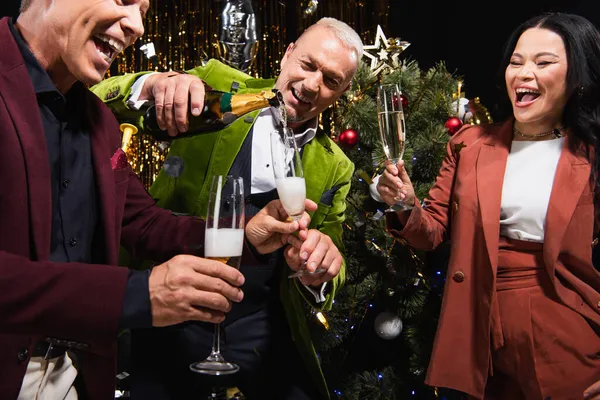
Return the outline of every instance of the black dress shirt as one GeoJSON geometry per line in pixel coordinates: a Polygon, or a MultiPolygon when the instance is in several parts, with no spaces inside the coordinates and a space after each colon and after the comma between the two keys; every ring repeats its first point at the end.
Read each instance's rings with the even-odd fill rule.
{"type": "MultiPolygon", "coordinates": [[[[50,166],[52,202],[52,216],[50,261],[59,262],[71,262],[94,263],[92,253],[94,236],[98,231],[99,210],[92,156],[89,125],[87,119],[85,93],[88,89],[80,82],[75,83],[65,95],[60,93],[47,72],[39,63],[14,25],[9,23],[10,28],[23,57],[37,97],[42,124],[44,130],[50,166]]],[[[147,327],[152,326],[152,320],[148,286],[149,272],[130,270],[128,277],[120,324],[120,328],[147,327]]]]}

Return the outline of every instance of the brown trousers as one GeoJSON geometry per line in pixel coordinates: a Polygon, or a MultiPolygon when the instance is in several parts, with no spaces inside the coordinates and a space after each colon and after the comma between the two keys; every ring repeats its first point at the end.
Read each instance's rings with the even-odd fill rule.
{"type": "Polygon", "coordinates": [[[544,266],[542,254],[542,244],[501,238],[497,276],[497,306],[492,313],[492,342],[497,344],[492,351],[493,374],[489,379],[486,388],[485,400],[581,400],[585,389],[600,379],[600,332],[578,313],[560,303],[554,291],[552,283],[544,266]]]}

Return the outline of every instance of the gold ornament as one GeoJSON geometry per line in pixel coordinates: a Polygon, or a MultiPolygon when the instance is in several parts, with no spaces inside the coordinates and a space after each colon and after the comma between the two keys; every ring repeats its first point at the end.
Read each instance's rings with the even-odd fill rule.
{"type": "Polygon", "coordinates": [[[377,28],[375,42],[373,45],[368,45],[362,46],[364,50],[363,57],[370,59],[370,70],[377,76],[382,70],[391,70],[398,67],[400,65],[398,59],[400,55],[410,44],[410,42],[402,41],[398,38],[387,39],[380,25],[378,25],[377,28]]]}

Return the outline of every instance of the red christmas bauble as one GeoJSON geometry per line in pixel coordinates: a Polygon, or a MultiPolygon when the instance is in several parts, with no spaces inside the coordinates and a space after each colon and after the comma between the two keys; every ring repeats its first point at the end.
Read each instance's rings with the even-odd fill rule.
{"type": "Polygon", "coordinates": [[[445,123],[445,127],[450,135],[453,135],[462,127],[463,123],[459,118],[455,117],[450,117],[445,123]]]}
{"type": "Polygon", "coordinates": [[[347,148],[351,148],[353,147],[358,143],[359,137],[358,133],[355,130],[351,129],[346,129],[339,134],[338,139],[338,143],[347,148]]]}
{"type": "Polygon", "coordinates": [[[404,94],[401,94],[400,97],[401,102],[403,110],[406,111],[406,108],[407,110],[409,104],[408,101],[408,100],[404,94]]]}
{"type": "MultiPolygon", "coordinates": [[[[402,110],[405,111],[408,107],[408,100],[404,94],[401,94],[399,95],[400,103],[402,106],[402,110]]],[[[397,109],[399,108],[398,97],[399,96],[395,95],[392,98],[393,106],[396,110],[397,109]]]]}

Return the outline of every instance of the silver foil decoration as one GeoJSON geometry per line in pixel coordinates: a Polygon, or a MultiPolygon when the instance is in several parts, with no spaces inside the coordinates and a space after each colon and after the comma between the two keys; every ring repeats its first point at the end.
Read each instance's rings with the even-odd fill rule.
{"type": "Polygon", "coordinates": [[[305,18],[309,16],[314,14],[316,12],[318,5],[318,0],[310,0],[305,10],[304,11],[304,16],[305,18]]]}
{"type": "Polygon", "coordinates": [[[258,46],[256,19],[252,6],[251,0],[226,0],[225,5],[221,14],[218,45],[217,47],[219,59],[224,63],[228,65],[244,72],[249,71],[256,57],[258,46]]]}

